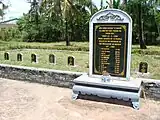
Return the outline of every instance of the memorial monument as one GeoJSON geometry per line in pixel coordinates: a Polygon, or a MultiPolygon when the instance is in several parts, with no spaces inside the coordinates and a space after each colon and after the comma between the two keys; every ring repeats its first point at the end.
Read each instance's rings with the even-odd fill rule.
{"type": "Polygon", "coordinates": [[[132,19],[128,14],[123,11],[116,9],[106,9],[98,12],[93,15],[90,20],[89,33],[89,43],[90,41],[89,48],[90,48],[89,55],[89,74],[85,74],[79,77],[74,80],[73,93],[72,98],[77,100],[78,95],[81,94],[92,95],[96,95],[100,97],[122,99],[126,101],[131,101],[135,109],[139,109],[139,101],[141,89],[141,81],[137,81],[137,80],[130,77],[131,55],[132,33],[132,19]]]}

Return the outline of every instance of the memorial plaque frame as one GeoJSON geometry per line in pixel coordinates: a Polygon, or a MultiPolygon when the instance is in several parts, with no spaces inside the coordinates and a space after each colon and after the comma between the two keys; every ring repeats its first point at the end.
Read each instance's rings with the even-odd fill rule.
{"type": "MultiPolygon", "coordinates": [[[[132,20],[130,16],[126,13],[123,11],[115,9],[108,9],[106,10],[102,10],[93,15],[91,19],[90,18],[89,35],[89,40],[90,44],[89,49],[90,49],[89,58],[89,76],[97,77],[101,77],[101,73],[98,74],[94,73],[94,64],[95,58],[98,59],[96,58],[98,57],[94,57],[95,52],[94,48],[95,44],[94,45],[95,39],[97,42],[97,38],[96,38],[95,37],[95,31],[94,33],[95,27],[93,26],[98,25],[107,25],[105,26],[112,25],[125,25],[127,27],[126,36],[126,51],[125,49],[126,55],[124,52],[125,62],[126,68],[124,72],[125,72],[123,76],[119,75],[112,75],[111,73],[111,77],[116,79],[117,78],[121,80],[129,80],[130,78],[131,57],[131,53],[132,35],[132,20]]],[[[102,70],[101,72],[103,72],[102,70]]],[[[97,32],[96,33],[97,35],[97,32]]]]}

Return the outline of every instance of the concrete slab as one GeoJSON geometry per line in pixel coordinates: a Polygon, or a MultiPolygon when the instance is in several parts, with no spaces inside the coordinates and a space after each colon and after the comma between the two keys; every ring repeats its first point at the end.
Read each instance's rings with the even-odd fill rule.
{"type": "Polygon", "coordinates": [[[139,101],[141,92],[141,80],[135,80],[133,79],[129,81],[125,81],[115,80],[113,79],[109,82],[103,82],[101,78],[100,77],[98,78],[91,77],[86,74],[84,74],[74,80],[73,82],[74,82],[73,90],[72,99],[75,100],[77,99],[79,94],[88,95],[95,95],[100,97],[109,98],[115,98],[119,100],[130,101],[132,102],[133,108],[138,109],[139,109],[140,105],[139,101]]]}
{"type": "Polygon", "coordinates": [[[101,78],[99,77],[100,78],[96,77],[91,77],[86,74],[84,74],[74,80],[73,82],[76,83],[86,84],[93,85],[105,86],[108,87],[106,86],[111,87],[116,87],[120,88],[129,89],[138,90],[140,87],[142,81],[141,79],[137,79],[131,78],[130,81],[118,80],[113,78],[112,77],[110,82],[103,82],[101,78]]]}

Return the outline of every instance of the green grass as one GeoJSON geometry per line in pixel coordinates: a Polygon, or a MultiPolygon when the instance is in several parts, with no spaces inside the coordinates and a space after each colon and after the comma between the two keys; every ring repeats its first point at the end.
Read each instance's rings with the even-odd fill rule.
{"type": "MultiPolygon", "coordinates": [[[[71,51],[64,51],[50,50],[38,49],[40,50],[32,49],[25,49],[23,50],[16,50],[0,51],[0,63],[3,64],[7,64],[16,65],[33,67],[44,68],[52,69],[69,71],[80,72],[88,72],[88,67],[87,67],[89,59],[89,54],[88,52],[80,51],[75,51],[77,52],[71,51]],[[68,66],[67,63],[67,57],[71,55],[73,55],[75,58],[75,62],[76,66],[74,67],[68,66]],[[50,64],[49,61],[49,54],[54,54],[56,57],[56,65],[50,64]],[[33,53],[37,54],[38,58],[38,63],[31,63],[31,54],[33,53]],[[23,55],[23,62],[18,62],[16,57],[17,53],[22,53],[23,55]],[[10,60],[4,60],[4,52],[9,52],[10,54],[10,60]]],[[[149,64],[149,71],[151,76],[150,78],[156,79],[160,79],[160,73],[159,75],[160,67],[160,56],[150,55],[132,54],[132,58],[131,73],[133,77],[138,70],[139,64],[141,61],[146,62],[149,64]]]]}
{"type": "Polygon", "coordinates": [[[47,43],[29,42],[31,43],[27,42],[18,42],[12,41],[8,42],[0,41],[0,50],[3,51],[1,50],[20,49],[45,49],[60,50],[67,50],[76,51],[74,50],[79,51],[88,51],[89,49],[89,43],[87,42],[71,42],[71,46],[66,46],[65,42],[61,42],[47,43]]]}
{"type": "Polygon", "coordinates": [[[133,45],[132,48],[132,54],[139,54],[152,55],[160,55],[160,46],[147,46],[147,49],[140,49],[138,45],[133,45]]]}
{"type": "MultiPolygon", "coordinates": [[[[62,50],[79,51],[89,51],[89,43],[87,42],[71,42],[71,46],[66,46],[66,43],[64,42],[45,43],[33,42],[20,42],[12,41],[8,42],[0,41],[0,49],[1,51],[5,50],[22,49],[43,49],[58,50],[62,50]]],[[[132,54],[138,54],[155,55],[160,55],[160,47],[158,46],[148,46],[146,47],[148,48],[143,50],[139,48],[139,45],[132,45],[132,54]]]]}
{"type": "MultiPolygon", "coordinates": [[[[65,42],[47,43],[35,43],[15,42],[8,42],[0,41],[0,63],[6,64],[17,65],[34,67],[45,68],[61,70],[71,71],[84,72],[88,72],[88,70],[87,66],[89,53],[88,54],[89,46],[88,48],[89,44],[88,42],[71,42],[71,46],[65,46],[65,42]],[[67,66],[67,58],[70,54],[71,55],[75,56],[76,66],[77,67],[73,67],[67,66]],[[48,59],[49,54],[55,54],[57,59],[57,64],[55,65],[49,64],[48,59]],[[31,63],[31,53],[34,53],[38,55],[38,63],[36,64],[31,63]],[[24,58],[23,62],[17,62],[16,57],[17,53],[19,53],[19,52],[23,54],[24,58]],[[12,58],[8,61],[4,61],[4,52],[7,51],[10,53],[10,58],[12,58]]],[[[131,73],[133,77],[138,70],[139,64],[141,62],[147,62],[149,66],[148,72],[149,70],[151,77],[149,78],[160,79],[160,73],[159,75],[160,67],[160,47],[158,46],[147,46],[147,49],[143,50],[139,49],[139,45],[133,45],[132,48],[132,62],[131,73]]]]}
{"type": "Polygon", "coordinates": [[[45,68],[61,70],[68,71],[84,72],[88,71],[87,65],[88,61],[88,52],[79,51],[75,52],[71,51],[62,51],[50,50],[38,49],[40,50],[33,49],[27,50],[28,49],[24,50],[9,50],[5,52],[9,52],[10,56],[10,60],[4,60],[4,51],[0,51],[0,63],[3,64],[7,64],[16,65],[25,66],[34,67],[45,68]],[[76,60],[75,58],[76,66],[74,67],[68,66],[67,64],[67,60],[68,56],[75,56],[76,60]],[[50,64],[49,61],[49,54],[54,54],[56,57],[56,65],[50,64]],[[32,53],[37,54],[38,59],[38,63],[31,63],[31,55],[32,53]],[[23,55],[23,61],[17,61],[17,53],[22,53],[23,55]]]}
{"type": "Polygon", "coordinates": [[[155,79],[160,79],[160,72],[159,74],[160,68],[160,55],[148,55],[136,54],[132,54],[132,61],[131,70],[131,74],[132,76],[135,75],[135,74],[138,70],[140,61],[141,62],[147,62],[148,64],[148,71],[150,74],[150,78],[155,79]]]}

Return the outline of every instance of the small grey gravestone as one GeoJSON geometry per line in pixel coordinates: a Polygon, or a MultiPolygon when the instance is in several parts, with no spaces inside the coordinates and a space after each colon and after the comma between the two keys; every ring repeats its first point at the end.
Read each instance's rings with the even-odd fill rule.
{"type": "Polygon", "coordinates": [[[75,58],[73,56],[69,56],[68,59],[68,65],[71,66],[75,66],[75,58]]]}
{"type": "Polygon", "coordinates": [[[148,64],[145,62],[141,62],[139,65],[139,72],[143,73],[147,73],[148,69],[148,64]]]}
{"type": "Polygon", "coordinates": [[[17,55],[17,61],[22,61],[22,55],[23,54],[19,53],[17,55]]]}
{"type": "Polygon", "coordinates": [[[5,53],[4,54],[4,58],[5,60],[9,60],[9,53],[7,52],[5,53]]]}
{"type": "Polygon", "coordinates": [[[36,54],[31,54],[31,62],[33,63],[37,63],[37,58],[36,54]]]}
{"type": "Polygon", "coordinates": [[[56,64],[56,59],[55,55],[51,54],[49,56],[49,63],[56,64]]]}

